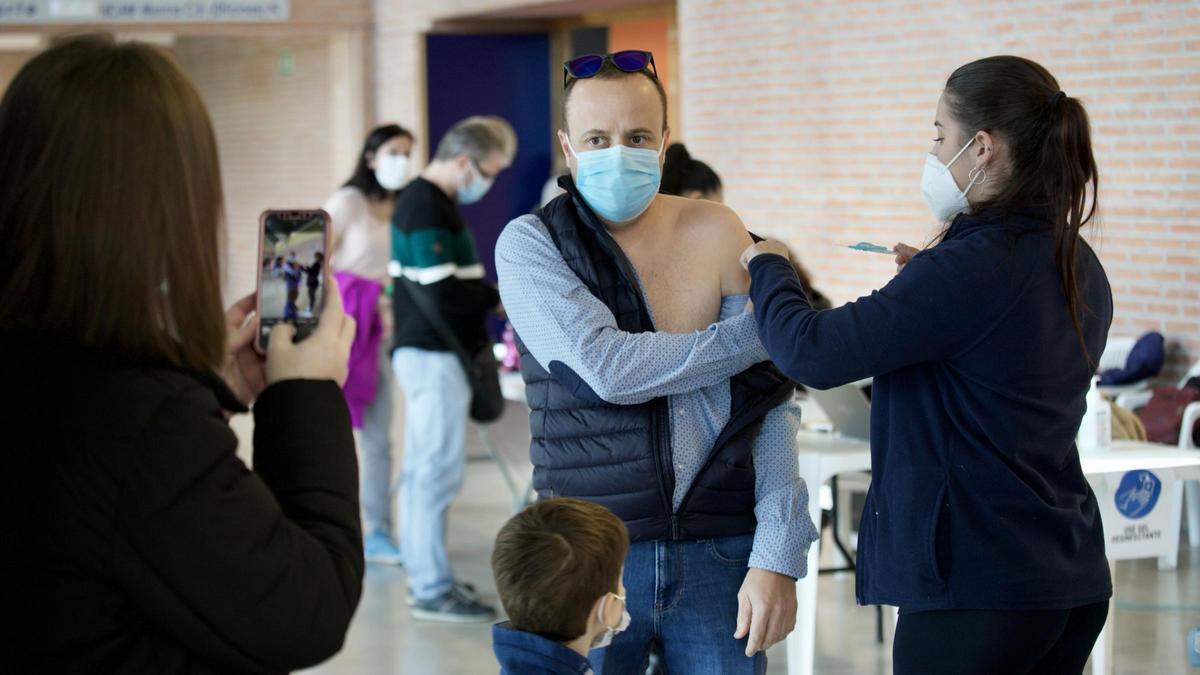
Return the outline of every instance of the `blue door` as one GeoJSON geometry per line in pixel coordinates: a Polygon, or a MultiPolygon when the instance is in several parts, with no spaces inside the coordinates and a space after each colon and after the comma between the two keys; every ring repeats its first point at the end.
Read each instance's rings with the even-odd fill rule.
{"type": "Polygon", "coordinates": [[[487,267],[489,280],[495,280],[494,250],[496,241],[504,226],[513,219],[536,208],[544,185],[551,172],[551,151],[554,141],[550,106],[549,73],[550,43],[547,34],[495,35],[462,35],[430,34],[426,39],[427,58],[428,114],[431,154],[444,133],[457,122],[472,115],[497,115],[509,121],[518,137],[518,151],[511,168],[500,175],[492,189],[480,202],[462,208],[463,216],[476,235],[482,263],[487,267]]]}

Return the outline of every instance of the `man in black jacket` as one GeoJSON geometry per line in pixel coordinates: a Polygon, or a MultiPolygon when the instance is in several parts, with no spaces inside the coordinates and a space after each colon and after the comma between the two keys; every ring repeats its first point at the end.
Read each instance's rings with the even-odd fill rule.
{"type": "Polygon", "coordinates": [[[465,431],[472,392],[456,348],[472,354],[490,345],[485,329],[485,316],[500,304],[497,289],[486,283],[474,240],[455,203],[468,204],[483,198],[498,173],[509,166],[515,149],[507,139],[506,124],[492,118],[471,118],[456,125],[444,136],[430,165],[399,194],[392,219],[392,259],[389,268],[396,289],[393,295],[395,342],[393,369],[405,396],[404,463],[400,487],[401,545],[416,619],[453,622],[488,622],[494,617],[494,610],[478,601],[465,586],[455,583],[446,550],[447,512],[462,483],[465,464],[465,431]]]}

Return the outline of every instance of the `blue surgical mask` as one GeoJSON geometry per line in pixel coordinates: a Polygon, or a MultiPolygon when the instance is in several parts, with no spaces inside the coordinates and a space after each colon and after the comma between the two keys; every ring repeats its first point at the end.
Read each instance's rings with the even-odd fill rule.
{"type": "Polygon", "coordinates": [[[457,196],[457,200],[460,204],[467,205],[475,203],[482,199],[490,189],[494,182],[494,178],[485,178],[479,170],[472,165],[472,172],[473,176],[468,184],[458,189],[457,196]]]}
{"type": "Polygon", "coordinates": [[[660,158],[662,150],[638,149],[618,145],[603,149],[577,153],[568,145],[577,163],[575,182],[587,204],[601,217],[611,222],[620,223],[633,220],[645,212],[658,192],[661,180],[660,158]]]}

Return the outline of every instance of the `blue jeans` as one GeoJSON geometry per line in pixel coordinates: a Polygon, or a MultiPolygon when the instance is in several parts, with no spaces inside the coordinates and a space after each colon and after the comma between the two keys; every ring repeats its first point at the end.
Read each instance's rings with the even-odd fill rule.
{"type": "Polygon", "coordinates": [[[392,450],[390,438],[393,404],[392,391],[393,383],[392,366],[388,361],[387,350],[383,349],[380,355],[375,397],[364,412],[362,428],[359,432],[360,498],[362,506],[364,536],[379,531],[392,537],[392,450]]]}
{"type": "Polygon", "coordinates": [[[393,353],[393,366],[396,379],[403,391],[405,406],[404,451],[400,491],[401,548],[410,589],[417,600],[431,600],[453,589],[454,579],[446,549],[447,516],[449,507],[462,486],[465,466],[465,434],[472,393],[461,363],[455,354],[401,347],[393,353]]]}
{"type": "Polygon", "coordinates": [[[767,664],[766,656],[761,652],[752,658],[745,657],[746,639],[734,640],[738,607],[737,595],[746,576],[754,537],[750,534],[713,540],[636,542],[632,544],[625,563],[624,578],[628,609],[632,618],[629,629],[616,637],[609,648],[593,651],[589,657],[597,675],[630,675],[644,672],[652,646],[657,644],[662,655],[664,672],[668,675],[714,674],[729,675],[764,675],[767,664]]]}

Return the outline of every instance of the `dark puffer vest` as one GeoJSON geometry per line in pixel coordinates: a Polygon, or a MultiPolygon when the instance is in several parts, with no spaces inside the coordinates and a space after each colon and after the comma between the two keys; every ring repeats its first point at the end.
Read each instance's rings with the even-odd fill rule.
{"type": "MultiPolygon", "coordinates": [[[[534,487],[540,497],[566,496],[590,500],[609,508],[624,521],[634,541],[714,538],[752,533],[755,528],[755,472],[752,451],[766,413],[790,399],[795,387],[769,362],[759,364],[730,379],[732,415],[678,509],[673,511],[674,476],[667,397],[636,405],[614,405],[599,398],[587,383],[561,362],[540,365],[518,337],[517,341],[531,414],[531,457],[534,467],[534,487]]],[[[567,264],[592,292],[612,310],[620,330],[634,333],[655,330],[630,264],[594,213],[589,209],[568,176],[559,181],[567,193],[550,202],[538,214],[567,264]]]]}

